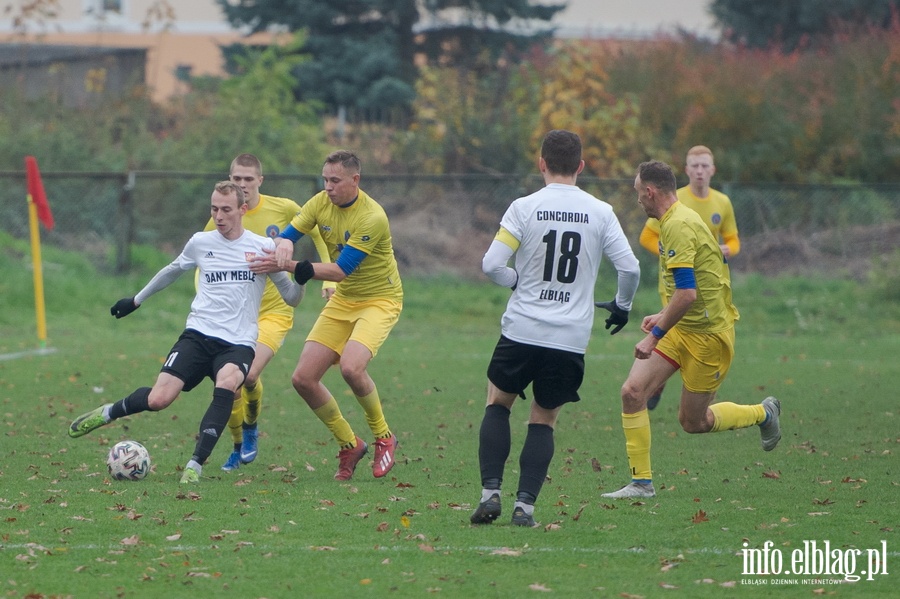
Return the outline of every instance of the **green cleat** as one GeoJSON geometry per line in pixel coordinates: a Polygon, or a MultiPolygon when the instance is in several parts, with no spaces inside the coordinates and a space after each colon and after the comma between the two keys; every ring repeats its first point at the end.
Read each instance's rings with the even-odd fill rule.
{"type": "Polygon", "coordinates": [[[180,480],[180,484],[195,484],[200,482],[200,474],[194,468],[186,467],[184,471],[180,480]]]}
{"type": "Polygon", "coordinates": [[[68,433],[71,438],[78,438],[106,424],[110,421],[103,415],[104,409],[113,404],[105,404],[76,418],[71,424],[68,433]]]}

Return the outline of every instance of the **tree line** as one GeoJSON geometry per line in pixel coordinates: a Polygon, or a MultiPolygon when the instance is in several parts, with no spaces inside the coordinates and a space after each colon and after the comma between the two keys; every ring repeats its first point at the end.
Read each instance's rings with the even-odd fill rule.
{"type": "Polygon", "coordinates": [[[0,90],[0,159],[16,169],[25,153],[41,157],[42,170],[183,170],[223,172],[232,156],[248,150],[260,156],[267,172],[317,173],[326,150],[340,144],[359,150],[369,173],[532,173],[539,139],[550,128],[573,129],[584,138],[587,174],[609,178],[631,177],[635,164],[650,157],[668,160],[679,170],[687,147],[704,143],[715,151],[720,180],[796,182],[897,181],[900,169],[900,18],[894,0],[839,0],[786,3],[775,0],[714,0],[710,7],[724,31],[718,42],[682,34],[637,41],[555,40],[544,26],[561,6],[540,8],[525,0],[440,1],[343,0],[325,3],[306,0],[242,0],[222,3],[231,22],[259,29],[280,24],[295,32],[287,44],[229,52],[230,78],[192,78],[189,92],[160,106],[142,89],[87,111],[69,110],[48,98],[30,102],[15,85],[0,90]],[[354,122],[345,128],[335,117],[340,106],[362,107],[399,107],[405,118],[394,122],[354,122]]]}

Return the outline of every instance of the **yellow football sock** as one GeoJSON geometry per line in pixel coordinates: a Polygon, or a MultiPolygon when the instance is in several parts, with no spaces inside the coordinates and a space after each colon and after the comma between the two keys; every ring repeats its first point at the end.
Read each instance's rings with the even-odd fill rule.
{"type": "Polygon", "coordinates": [[[384,417],[381,403],[377,388],[373,388],[371,393],[362,397],[357,396],[356,398],[364,411],[367,422],[376,439],[385,438],[389,438],[391,433],[384,417]]]}
{"type": "Polygon", "coordinates": [[[714,417],[714,422],[711,432],[716,432],[744,428],[763,423],[766,417],[765,409],[761,404],[751,405],[742,405],[729,402],[722,402],[711,405],[710,409],[714,417]]]}
{"type": "Polygon", "coordinates": [[[257,379],[255,387],[250,390],[246,385],[242,389],[242,399],[244,402],[244,424],[252,425],[257,422],[261,408],[261,402],[263,391],[263,384],[261,379],[257,379]]]}
{"type": "Polygon", "coordinates": [[[315,415],[327,426],[339,444],[341,448],[356,447],[356,436],[349,424],[343,416],[335,399],[332,396],[326,404],[314,410],[315,415]]]}
{"type": "Polygon", "coordinates": [[[234,401],[231,413],[228,422],[228,427],[234,444],[238,445],[242,443],[242,426],[244,415],[244,401],[242,395],[234,401]]]}
{"type": "Polygon", "coordinates": [[[650,460],[651,433],[648,409],[632,414],[622,414],[622,420],[626,443],[626,450],[633,479],[642,480],[652,480],[652,474],[650,460]]]}

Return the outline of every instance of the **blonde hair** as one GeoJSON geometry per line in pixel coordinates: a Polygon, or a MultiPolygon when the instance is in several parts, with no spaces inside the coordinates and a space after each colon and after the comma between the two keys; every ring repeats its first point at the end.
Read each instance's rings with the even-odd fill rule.
{"type": "Polygon", "coordinates": [[[236,195],[238,208],[247,202],[242,188],[234,182],[228,181],[221,181],[215,184],[215,191],[225,196],[236,195]]]}
{"type": "Polygon", "coordinates": [[[690,148],[687,153],[687,157],[693,156],[697,155],[708,154],[714,163],[714,156],[712,151],[707,147],[703,145],[697,145],[690,148]]]}

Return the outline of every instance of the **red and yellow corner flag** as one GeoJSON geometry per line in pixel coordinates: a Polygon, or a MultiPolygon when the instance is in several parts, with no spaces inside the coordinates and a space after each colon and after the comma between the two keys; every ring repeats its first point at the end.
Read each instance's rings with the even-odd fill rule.
{"type": "Polygon", "coordinates": [[[45,193],[38,168],[36,159],[32,156],[25,156],[27,183],[27,193],[30,235],[31,241],[38,341],[41,348],[46,348],[47,331],[44,298],[40,238],[38,220],[48,229],[53,229],[54,221],[45,193]]]}
{"type": "Polygon", "coordinates": [[[40,174],[36,159],[32,156],[26,156],[25,161],[27,177],[27,192],[29,196],[29,201],[33,203],[37,210],[37,216],[39,220],[48,230],[52,230],[54,226],[54,219],[47,200],[40,174]]]}

